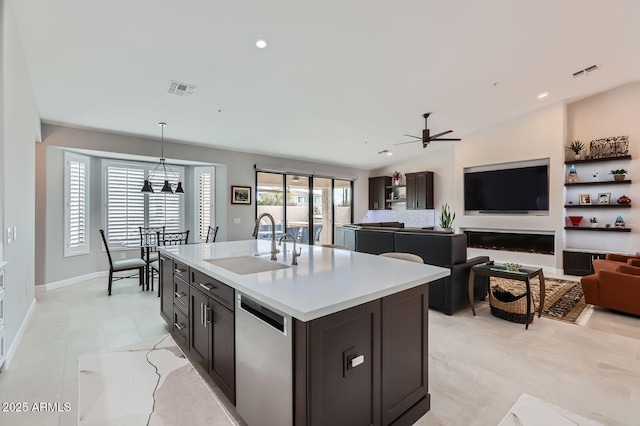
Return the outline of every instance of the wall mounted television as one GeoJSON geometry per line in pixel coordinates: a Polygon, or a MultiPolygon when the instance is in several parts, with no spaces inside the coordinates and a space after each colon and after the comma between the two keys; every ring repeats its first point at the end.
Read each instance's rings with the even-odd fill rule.
{"type": "Polygon", "coordinates": [[[530,212],[540,213],[549,211],[549,174],[548,165],[535,165],[529,166],[477,171],[464,171],[464,205],[465,211],[477,211],[481,213],[503,213],[526,214],[530,212]]]}

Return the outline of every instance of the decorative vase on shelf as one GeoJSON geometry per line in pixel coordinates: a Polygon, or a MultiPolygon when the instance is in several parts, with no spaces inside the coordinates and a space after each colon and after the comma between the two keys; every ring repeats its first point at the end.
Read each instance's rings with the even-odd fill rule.
{"type": "Polygon", "coordinates": [[[631,199],[625,195],[622,195],[619,199],[618,197],[617,203],[622,205],[626,205],[631,203],[631,199]]]}
{"type": "Polygon", "coordinates": [[[569,183],[573,183],[578,182],[578,176],[577,171],[575,165],[572,165],[570,168],[567,178],[567,182],[569,183]]]}
{"type": "Polygon", "coordinates": [[[626,176],[625,174],[614,174],[614,180],[617,181],[624,181],[626,176]]]}
{"type": "Polygon", "coordinates": [[[625,223],[622,217],[623,216],[617,216],[616,220],[615,221],[615,225],[614,223],[615,228],[625,228],[625,223]]]}

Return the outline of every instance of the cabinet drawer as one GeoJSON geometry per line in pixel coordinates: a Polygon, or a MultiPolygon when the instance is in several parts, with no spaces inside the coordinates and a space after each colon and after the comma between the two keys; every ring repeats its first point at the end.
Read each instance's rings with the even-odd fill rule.
{"type": "Polygon", "coordinates": [[[188,348],[189,324],[189,318],[178,309],[174,309],[174,323],[173,328],[175,333],[178,337],[182,338],[183,342],[188,348]]]}
{"type": "Polygon", "coordinates": [[[179,278],[188,283],[189,281],[189,274],[190,270],[188,266],[186,264],[176,261],[174,261],[174,276],[175,276],[179,278]]]}
{"type": "Polygon", "coordinates": [[[223,283],[197,271],[192,271],[192,284],[201,290],[227,308],[234,311],[234,289],[231,287],[223,283]]]}
{"type": "Polygon", "coordinates": [[[188,284],[179,279],[174,279],[174,305],[177,307],[188,316],[189,314],[189,296],[190,288],[188,284]]]}

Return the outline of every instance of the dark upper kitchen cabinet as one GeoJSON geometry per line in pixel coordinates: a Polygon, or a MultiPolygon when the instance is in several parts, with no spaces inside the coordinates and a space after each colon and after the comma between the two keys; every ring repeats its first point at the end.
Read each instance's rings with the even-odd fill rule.
{"type": "Polygon", "coordinates": [[[391,187],[391,177],[387,176],[377,177],[369,178],[369,210],[381,210],[386,208],[386,201],[390,195],[390,191],[387,187],[391,187]]]}
{"type": "Polygon", "coordinates": [[[405,175],[406,181],[406,210],[415,210],[434,209],[434,203],[433,182],[434,176],[433,172],[426,172],[408,173],[405,175]]]}

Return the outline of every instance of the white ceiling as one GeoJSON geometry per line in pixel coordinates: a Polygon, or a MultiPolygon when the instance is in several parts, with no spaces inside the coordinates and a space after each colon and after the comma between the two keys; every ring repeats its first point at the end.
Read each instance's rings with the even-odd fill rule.
{"type": "Polygon", "coordinates": [[[432,112],[428,122],[433,134],[453,128],[452,137],[459,137],[553,103],[573,100],[640,79],[640,0],[414,0],[410,1],[328,0],[320,2],[289,0],[204,1],[130,0],[9,0],[15,12],[42,121],[160,138],[159,120],[168,122],[164,139],[364,168],[375,168],[429,153],[420,143],[392,146],[408,140],[402,133],[420,135],[424,126],[423,113],[432,112]],[[179,97],[166,93],[170,79],[198,86],[190,97],[179,97]],[[601,68],[585,77],[573,78],[573,72],[595,64],[601,68]],[[264,36],[270,43],[265,50],[256,49],[254,42],[264,36]],[[394,149],[393,157],[376,154],[383,149],[394,149]],[[551,93],[545,101],[535,98],[543,90],[551,93]]]}

